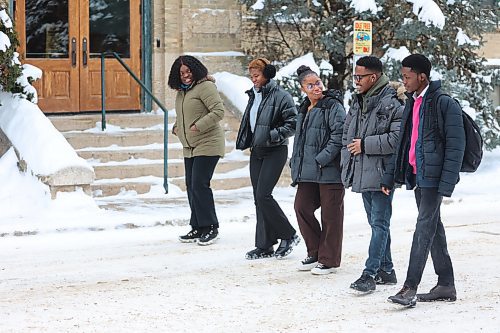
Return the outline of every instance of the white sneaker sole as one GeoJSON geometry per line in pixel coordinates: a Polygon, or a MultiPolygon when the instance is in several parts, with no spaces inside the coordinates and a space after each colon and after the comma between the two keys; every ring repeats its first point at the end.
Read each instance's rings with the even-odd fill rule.
{"type": "Polygon", "coordinates": [[[307,264],[301,264],[297,267],[298,271],[310,271],[317,266],[318,263],[316,261],[315,263],[307,264]]]}
{"type": "Polygon", "coordinates": [[[196,239],[181,239],[179,236],[179,241],[183,243],[194,243],[198,242],[198,238],[196,239]]]}
{"type": "Polygon", "coordinates": [[[215,238],[206,242],[202,242],[199,240],[197,241],[198,245],[203,246],[205,246],[213,244],[219,237],[220,236],[216,236],[215,238]]]}
{"type": "Polygon", "coordinates": [[[313,275],[327,275],[332,273],[336,270],[334,268],[324,269],[318,269],[314,268],[310,270],[313,275]]]}

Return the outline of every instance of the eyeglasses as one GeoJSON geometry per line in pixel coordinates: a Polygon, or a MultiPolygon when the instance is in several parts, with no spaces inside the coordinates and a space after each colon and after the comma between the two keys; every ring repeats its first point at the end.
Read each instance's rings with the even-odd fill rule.
{"type": "Polygon", "coordinates": [[[310,91],[314,89],[316,87],[321,88],[323,86],[322,81],[319,80],[314,83],[315,84],[310,83],[306,85],[305,84],[305,89],[309,90],[310,91]]]}
{"type": "Polygon", "coordinates": [[[375,74],[376,73],[368,73],[370,74],[354,75],[353,76],[354,80],[357,81],[361,81],[361,79],[367,76],[375,74]]]}

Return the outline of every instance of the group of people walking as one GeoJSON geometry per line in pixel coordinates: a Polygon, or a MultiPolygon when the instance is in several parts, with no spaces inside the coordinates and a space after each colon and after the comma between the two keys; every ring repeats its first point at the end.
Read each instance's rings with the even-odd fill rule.
{"type": "MultiPolygon", "coordinates": [[[[288,157],[288,138],[294,136],[293,151],[290,161],[292,185],[297,187],[294,208],[299,228],[307,249],[306,256],[297,269],[319,275],[332,273],[341,263],[344,214],[344,196],[346,187],[361,195],[371,232],[367,258],[360,277],[349,286],[359,292],[372,292],[378,284],[396,284],[397,280],[391,256],[390,220],[395,186],[402,185],[414,190],[418,213],[406,279],[401,290],[388,301],[412,307],[417,301],[456,300],[452,263],[448,253],[444,228],[440,218],[440,207],[443,196],[450,196],[457,182],[465,147],[465,137],[460,106],[446,94],[431,108],[432,97],[441,93],[439,81],[430,81],[431,63],[424,55],[414,54],[403,59],[401,72],[407,96],[406,103],[402,102],[383,71],[383,65],[377,57],[367,55],[357,60],[353,77],[357,90],[346,115],[341,91],[326,89],[318,74],[305,65],[297,69],[298,82],[306,98],[297,108],[291,95],[273,80],[277,69],[265,58],[253,59],[247,67],[253,86],[248,92],[249,100],[242,118],[236,142],[236,149],[250,149],[250,175],[256,212],[255,248],[245,254],[246,259],[251,260],[272,257],[279,259],[286,257],[301,240],[272,194],[288,157]],[[416,293],[430,251],[438,280],[437,284],[429,293],[421,294],[416,293]],[[444,126],[437,126],[433,112],[443,119],[444,126]],[[321,207],[320,222],[314,214],[321,207]]],[[[224,154],[224,134],[219,122],[224,117],[224,107],[213,80],[204,65],[196,58],[184,54],[174,61],[169,78],[169,86],[177,91],[176,104],[177,118],[172,130],[179,138],[184,148],[186,187],[191,210],[190,231],[178,239],[183,242],[196,242],[200,245],[211,245],[218,237],[218,223],[210,182],[218,161],[224,154]]]]}

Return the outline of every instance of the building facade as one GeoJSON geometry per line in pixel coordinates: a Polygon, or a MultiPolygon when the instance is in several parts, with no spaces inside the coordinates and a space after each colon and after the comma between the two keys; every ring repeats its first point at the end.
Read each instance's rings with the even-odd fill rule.
{"type": "MultiPolygon", "coordinates": [[[[39,96],[39,105],[46,113],[100,111],[102,103],[102,78],[105,77],[105,109],[110,110],[149,110],[157,108],[141,93],[138,85],[109,51],[115,52],[132,71],[145,82],[159,100],[168,108],[172,108],[174,92],[167,86],[170,67],[175,58],[182,54],[191,54],[199,57],[211,72],[226,71],[237,74],[244,74],[248,59],[242,52],[242,42],[251,34],[246,34],[242,7],[239,0],[17,0],[0,0],[9,5],[14,17],[21,45],[20,52],[22,61],[43,69],[43,77],[35,83],[39,96]],[[105,53],[104,68],[101,56],[105,53]]],[[[491,59],[500,59],[500,33],[486,35],[487,45],[482,51],[485,57],[491,59]]]]}

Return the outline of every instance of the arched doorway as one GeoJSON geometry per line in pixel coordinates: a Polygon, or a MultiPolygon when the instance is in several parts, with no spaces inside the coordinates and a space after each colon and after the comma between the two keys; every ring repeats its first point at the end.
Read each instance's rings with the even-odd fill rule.
{"type": "MultiPolygon", "coordinates": [[[[101,78],[100,53],[106,51],[116,51],[138,77],[141,72],[141,29],[140,0],[17,0],[15,18],[21,46],[20,53],[24,62],[35,65],[43,70],[43,77],[34,84],[38,92],[40,108],[46,113],[90,111],[101,110],[101,78]]],[[[106,110],[140,110],[140,96],[139,87],[115,59],[106,59],[106,110]]]]}

